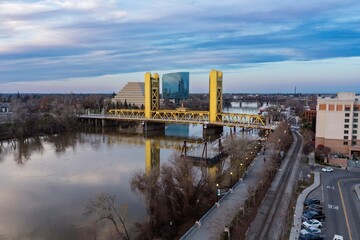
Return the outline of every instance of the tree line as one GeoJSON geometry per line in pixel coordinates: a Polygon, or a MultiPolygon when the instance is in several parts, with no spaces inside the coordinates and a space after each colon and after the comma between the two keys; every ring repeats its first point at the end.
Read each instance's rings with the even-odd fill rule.
{"type": "Polygon", "coordinates": [[[90,95],[76,94],[53,94],[48,95],[30,94],[23,95],[17,94],[16,97],[6,98],[6,100],[10,99],[10,106],[11,116],[10,121],[0,124],[0,140],[16,138],[23,138],[40,135],[51,134],[70,131],[76,129],[78,124],[77,115],[87,108],[96,109],[101,109],[105,107],[104,100],[110,96],[103,94],[94,94],[90,95]]]}

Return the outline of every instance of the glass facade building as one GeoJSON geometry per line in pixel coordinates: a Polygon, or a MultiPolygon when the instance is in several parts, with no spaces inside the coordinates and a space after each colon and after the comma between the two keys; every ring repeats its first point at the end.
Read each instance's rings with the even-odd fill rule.
{"type": "Polygon", "coordinates": [[[165,74],[162,77],[162,98],[167,99],[175,99],[176,102],[183,99],[187,99],[189,96],[189,72],[179,72],[175,73],[171,73],[165,74]]]}

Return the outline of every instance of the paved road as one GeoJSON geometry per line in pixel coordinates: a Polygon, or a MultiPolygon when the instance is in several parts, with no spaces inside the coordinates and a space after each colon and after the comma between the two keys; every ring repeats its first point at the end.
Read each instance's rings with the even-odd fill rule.
{"type": "MultiPolygon", "coordinates": [[[[360,177],[359,173],[350,172],[339,169],[334,169],[334,172],[330,173],[321,172],[321,185],[318,190],[309,195],[312,197],[318,197],[323,202],[324,210],[326,217],[323,232],[326,236],[325,239],[332,239],[335,233],[341,235],[345,238],[343,239],[356,240],[360,239],[360,203],[357,196],[353,190],[353,186],[357,183],[360,183],[360,177]]],[[[320,167],[315,170],[321,171],[320,167]]]]}
{"type": "Polygon", "coordinates": [[[354,185],[360,183],[360,176],[357,177],[359,178],[351,179],[344,179],[339,181],[338,184],[340,186],[342,195],[343,197],[343,208],[346,209],[346,215],[348,222],[347,221],[348,232],[350,232],[351,236],[350,235],[350,240],[360,240],[360,202],[356,194],[353,189],[354,189],[354,185]]]}

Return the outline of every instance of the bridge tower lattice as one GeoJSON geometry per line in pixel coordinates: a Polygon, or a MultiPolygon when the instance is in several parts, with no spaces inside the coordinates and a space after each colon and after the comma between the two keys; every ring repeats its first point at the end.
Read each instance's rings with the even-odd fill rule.
{"type": "Polygon", "coordinates": [[[222,113],[223,98],[222,95],[222,81],[223,75],[221,71],[213,70],[211,70],[209,77],[209,119],[210,123],[213,122],[217,122],[219,114],[222,113]]]}
{"type": "Polygon", "coordinates": [[[159,95],[159,87],[160,83],[159,80],[159,76],[156,72],[152,75],[148,71],[145,75],[145,102],[144,107],[145,117],[149,119],[153,118],[152,117],[152,111],[155,111],[159,109],[159,104],[160,100],[159,95]]]}

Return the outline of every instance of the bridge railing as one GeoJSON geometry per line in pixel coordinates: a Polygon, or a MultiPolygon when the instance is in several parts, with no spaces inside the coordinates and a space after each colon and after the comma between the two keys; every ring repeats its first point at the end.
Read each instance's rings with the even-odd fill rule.
{"type": "Polygon", "coordinates": [[[219,113],[216,120],[222,123],[226,123],[237,124],[247,126],[245,125],[252,126],[267,126],[265,125],[263,116],[254,114],[249,114],[231,113],[219,113]]]}
{"type": "Polygon", "coordinates": [[[192,111],[170,110],[159,110],[150,112],[152,116],[150,119],[146,118],[144,110],[140,109],[110,109],[107,113],[102,116],[105,118],[111,118],[113,117],[121,119],[133,120],[154,121],[169,123],[173,122],[176,123],[199,124],[212,124],[222,126],[236,126],[248,128],[254,128],[273,129],[273,127],[266,125],[264,117],[260,115],[254,114],[226,113],[220,113],[218,114],[215,122],[209,122],[209,111],[192,111]]]}
{"type": "Polygon", "coordinates": [[[145,115],[144,110],[138,109],[110,109],[107,114],[110,115],[118,117],[133,118],[141,118],[141,119],[145,118],[145,115]]]}

